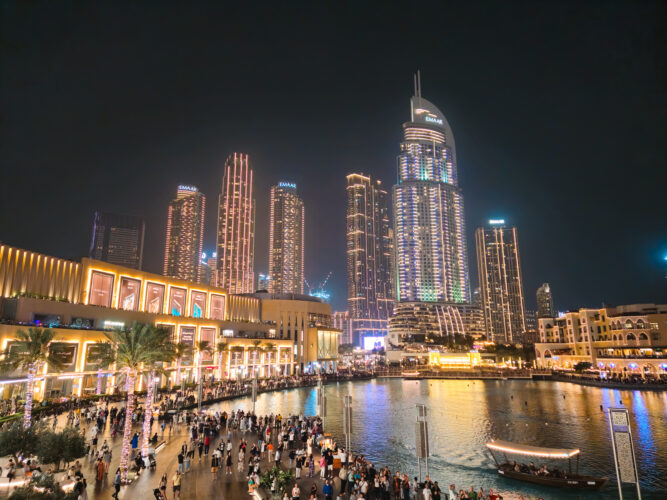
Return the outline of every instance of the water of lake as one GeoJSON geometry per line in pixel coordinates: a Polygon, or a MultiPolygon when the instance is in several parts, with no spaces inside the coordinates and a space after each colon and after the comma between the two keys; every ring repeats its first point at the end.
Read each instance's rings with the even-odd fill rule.
{"type": "MultiPolygon", "coordinates": [[[[331,432],[342,444],[342,418],[343,396],[352,395],[354,424],[352,444],[353,450],[364,455],[375,464],[408,473],[412,477],[417,474],[414,433],[417,403],[427,404],[431,458],[429,462],[430,475],[445,489],[452,482],[459,489],[471,486],[498,489],[506,498],[516,498],[517,491],[528,498],[597,500],[618,498],[606,411],[609,406],[624,406],[630,411],[634,439],[644,499],[663,498],[667,491],[667,392],[623,391],[548,381],[497,381],[376,379],[367,381],[345,382],[325,386],[328,416],[325,420],[325,430],[331,432]],[[484,444],[493,438],[546,447],[581,448],[581,473],[610,477],[607,486],[599,492],[576,492],[536,486],[500,477],[496,474],[493,461],[484,444]]],[[[284,415],[302,412],[312,416],[317,412],[315,387],[260,394],[255,407],[258,414],[280,413],[284,415]]],[[[252,409],[249,398],[212,405],[211,410],[252,409]]],[[[632,488],[627,488],[627,498],[635,498],[632,488]]]]}

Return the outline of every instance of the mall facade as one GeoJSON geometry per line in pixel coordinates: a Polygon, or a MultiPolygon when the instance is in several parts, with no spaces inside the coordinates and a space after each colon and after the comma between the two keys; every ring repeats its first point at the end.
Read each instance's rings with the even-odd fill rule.
{"type": "MultiPolygon", "coordinates": [[[[39,398],[87,394],[95,391],[100,368],[96,361],[99,345],[107,340],[105,333],[117,328],[129,328],[135,322],[152,324],[167,329],[173,342],[182,342],[193,346],[193,354],[181,360],[181,376],[186,380],[195,381],[198,373],[196,345],[198,341],[208,341],[213,348],[221,342],[229,345],[224,353],[202,354],[202,371],[205,377],[236,379],[294,374],[322,367],[335,368],[339,330],[331,328],[331,307],[312,297],[307,301],[263,297],[259,294],[234,295],[221,288],[146,272],[87,258],[74,262],[0,244],[0,345],[3,351],[10,349],[17,330],[33,326],[53,328],[57,335],[51,347],[57,351],[66,367],[54,374],[46,367],[37,386],[37,394],[39,398]],[[294,309],[304,310],[309,321],[300,329],[281,327],[279,320],[284,317],[291,327],[294,309]]],[[[4,398],[20,389],[23,374],[15,373],[3,377],[4,398]]],[[[115,383],[115,373],[113,367],[104,371],[105,389],[115,383]]],[[[175,362],[170,375],[162,380],[163,385],[174,383],[175,362]]]]}

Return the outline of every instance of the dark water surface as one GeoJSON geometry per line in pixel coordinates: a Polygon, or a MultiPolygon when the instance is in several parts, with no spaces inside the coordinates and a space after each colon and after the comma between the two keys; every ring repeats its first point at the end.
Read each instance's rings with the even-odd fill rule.
{"type": "MultiPolygon", "coordinates": [[[[327,406],[326,430],[332,432],[339,442],[343,442],[342,427],[343,396],[352,395],[354,424],[352,444],[354,451],[362,453],[376,465],[406,472],[412,477],[417,473],[414,433],[415,404],[427,404],[431,456],[429,463],[430,474],[445,490],[451,482],[459,489],[471,486],[498,489],[508,498],[516,498],[516,491],[529,498],[560,499],[618,499],[606,412],[608,406],[621,406],[629,408],[644,500],[667,497],[667,392],[623,391],[548,381],[496,381],[375,379],[367,381],[347,382],[326,386],[327,406]],[[493,461],[484,444],[493,438],[540,446],[582,449],[580,472],[610,477],[607,486],[599,492],[576,492],[535,486],[500,477],[496,474],[493,461]]],[[[313,387],[258,395],[257,414],[316,413],[316,393],[313,387]]],[[[252,409],[249,398],[215,404],[211,410],[252,409]]],[[[625,498],[636,498],[631,487],[624,490],[625,498]]]]}

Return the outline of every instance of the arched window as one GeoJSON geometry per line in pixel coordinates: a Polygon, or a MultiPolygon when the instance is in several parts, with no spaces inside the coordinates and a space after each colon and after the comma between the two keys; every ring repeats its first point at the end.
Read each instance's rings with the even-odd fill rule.
{"type": "Polygon", "coordinates": [[[627,340],[636,340],[636,338],[634,334],[633,333],[629,333],[628,335],[627,333],[627,340]]]}
{"type": "Polygon", "coordinates": [[[634,327],[634,325],[632,321],[628,319],[625,323],[625,328],[628,329],[633,329],[634,327]]]}
{"type": "Polygon", "coordinates": [[[648,340],[648,337],[645,332],[644,334],[643,332],[639,334],[639,340],[648,340]]]}

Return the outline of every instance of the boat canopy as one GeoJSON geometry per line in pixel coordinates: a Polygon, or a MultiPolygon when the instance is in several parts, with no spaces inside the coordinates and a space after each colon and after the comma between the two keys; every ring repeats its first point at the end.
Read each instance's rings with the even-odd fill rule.
{"type": "Polygon", "coordinates": [[[572,449],[550,448],[527,445],[498,440],[494,440],[486,444],[489,449],[507,453],[530,456],[550,458],[562,458],[560,459],[570,458],[580,453],[580,449],[572,449]]]}

